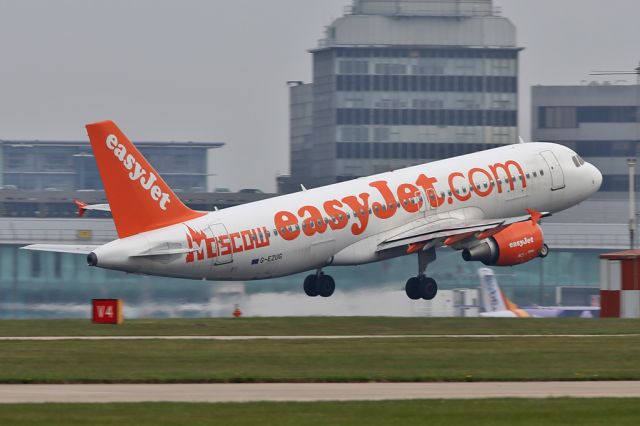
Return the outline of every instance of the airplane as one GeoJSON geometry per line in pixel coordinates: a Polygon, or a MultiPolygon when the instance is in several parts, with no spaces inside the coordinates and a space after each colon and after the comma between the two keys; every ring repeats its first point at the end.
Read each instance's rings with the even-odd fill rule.
{"type": "Polygon", "coordinates": [[[480,279],[480,298],[481,302],[480,307],[482,311],[479,316],[484,317],[525,318],[543,318],[576,317],[591,318],[599,315],[600,308],[591,306],[564,306],[542,307],[520,307],[507,298],[500,288],[496,278],[492,269],[486,268],[480,268],[478,272],[480,279]]]}
{"type": "Polygon", "coordinates": [[[480,261],[489,266],[515,266],[549,254],[539,222],[542,218],[575,205],[597,192],[602,182],[602,176],[598,169],[564,146],[548,143],[525,143],[511,145],[308,190],[212,212],[196,211],[186,207],[113,121],[103,121],[86,126],[119,239],[103,245],[40,244],[23,247],[27,249],[87,255],[88,266],[139,274],[203,280],[242,281],[265,279],[312,271],[304,280],[303,289],[309,297],[329,297],[335,292],[335,280],[323,271],[328,267],[362,265],[407,255],[417,255],[418,273],[407,281],[404,291],[411,300],[434,299],[439,289],[436,281],[426,275],[427,266],[436,260],[436,249],[445,246],[461,252],[464,261],[480,261]]]}

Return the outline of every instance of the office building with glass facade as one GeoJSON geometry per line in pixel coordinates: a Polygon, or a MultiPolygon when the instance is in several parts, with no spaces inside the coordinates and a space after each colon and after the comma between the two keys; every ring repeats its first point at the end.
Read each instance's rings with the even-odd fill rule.
{"type": "MultiPolygon", "coordinates": [[[[592,83],[587,85],[573,86],[532,86],[532,140],[562,144],[574,150],[586,160],[597,166],[604,176],[601,191],[580,205],[558,214],[548,220],[562,226],[559,232],[573,235],[574,240],[598,242],[604,247],[610,246],[606,242],[616,240],[621,248],[629,248],[631,244],[628,228],[629,218],[629,171],[626,159],[640,155],[640,85],[614,85],[607,83],[592,83]]],[[[640,180],[636,171],[636,190],[640,180]]]]}
{"type": "Polygon", "coordinates": [[[532,91],[532,140],[556,142],[569,147],[577,152],[586,160],[596,165],[603,173],[603,181],[602,192],[628,192],[628,170],[626,164],[627,158],[640,156],[640,85],[617,85],[593,83],[589,85],[577,86],[533,86],[532,91]]]}
{"type": "MultiPolygon", "coordinates": [[[[0,140],[0,186],[7,188],[31,191],[56,191],[101,190],[102,185],[89,142],[59,141],[18,141],[0,140]]],[[[209,151],[224,146],[224,143],[214,142],[135,142],[140,151],[158,171],[169,185],[177,191],[206,192],[208,177],[212,174],[209,170],[209,151]]]]}
{"type": "Polygon", "coordinates": [[[495,15],[492,0],[410,1],[377,1],[355,0],[349,13],[333,22],[327,29],[326,37],[313,51],[313,83],[291,86],[291,161],[292,181],[312,186],[327,184],[517,142],[518,56],[521,49],[517,47],[515,27],[508,19],[495,15]]]}

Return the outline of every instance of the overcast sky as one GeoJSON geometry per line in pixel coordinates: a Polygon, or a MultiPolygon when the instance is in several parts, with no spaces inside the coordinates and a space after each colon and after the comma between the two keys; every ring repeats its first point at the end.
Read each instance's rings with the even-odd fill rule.
{"type": "MultiPolygon", "coordinates": [[[[315,47],[326,25],[339,16],[350,0],[101,0],[0,0],[0,139],[84,140],[84,123],[113,118],[133,140],[225,141],[228,145],[214,158],[215,185],[235,189],[251,187],[274,191],[276,174],[288,173],[288,101],[287,80],[311,80],[309,48],[315,47]]],[[[526,48],[521,57],[521,132],[526,140],[529,135],[529,86],[536,84],[580,84],[593,69],[631,69],[639,64],[640,0],[494,0],[502,13],[517,25],[519,45],[526,48]]]]}

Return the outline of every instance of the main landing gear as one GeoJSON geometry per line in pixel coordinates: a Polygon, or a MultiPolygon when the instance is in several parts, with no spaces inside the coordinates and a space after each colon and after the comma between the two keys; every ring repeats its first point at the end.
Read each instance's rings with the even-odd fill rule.
{"type": "Polygon", "coordinates": [[[307,296],[314,297],[320,296],[327,298],[332,296],[335,290],[335,281],[330,275],[326,275],[319,270],[316,274],[307,276],[304,281],[304,290],[307,296]]]}
{"type": "Polygon", "coordinates": [[[418,276],[409,279],[406,284],[405,290],[408,297],[413,300],[417,300],[421,299],[428,300],[432,300],[437,296],[438,288],[436,281],[432,278],[427,277],[425,274],[428,264],[436,260],[436,256],[435,247],[418,253],[419,261],[418,276]]]}

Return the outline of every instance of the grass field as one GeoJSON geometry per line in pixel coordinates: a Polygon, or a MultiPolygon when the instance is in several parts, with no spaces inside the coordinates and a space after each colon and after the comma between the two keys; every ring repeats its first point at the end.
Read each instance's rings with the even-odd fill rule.
{"type": "Polygon", "coordinates": [[[495,339],[479,338],[429,338],[323,340],[251,341],[140,340],[126,341],[8,341],[0,343],[0,383],[69,383],[244,382],[450,381],[559,380],[639,380],[638,355],[640,351],[640,337],[622,337],[591,337],[569,338],[553,337],[531,338],[512,337],[495,339]]]}
{"type": "Polygon", "coordinates": [[[28,405],[0,405],[0,424],[16,426],[45,425],[81,425],[90,424],[96,426],[136,424],[140,426],[203,425],[223,425],[227,426],[246,425],[373,425],[428,425],[433,426],[482,425],[503,426],[571,425],[592,426],[601,425],[636,426],[640,417],[640,399],[550,399],[546,400],[403,401],[384,402],[304,403],[208,404],[108,404],[86,405],[64,404],[28,405]]]}
{"type": "Polygon", "coordinates": [[[401,334],[415,335],[430,334],[633,334],[640,333],[640,320],[628,320],[542,319],[416,318],[320,318],[307,317],[303,318],[270,318],[143,320],[126,321],[124,325],[118,326],[95,325],[86,320],[56,320],[0,321],[0,336],[109,336],[113,335],[132,336],[222,335],[349,335],[372,334],[380,335],[401,334]]]}
{"type": "Polygon", "coordinates": [[[156,340],[74,341],[5,341],[0,343],[0,383],[53,383],[268,382],[439,381],[572,380],[640,380],[637,356],[640,351],[640,336],[635,335],[640,329],[640,322],[619,320],[467,319],[329,318],[230,319],[131,321],[120,327],[94,325],[87,321],[0,321],[0,336],[136,335],[324,335],[375,334],[379,335],[456,334],[505,334],[513,337],[491,338],[455,338],[451,337],[380,339],[253,341],[156,340]],[[558,337],[553,334],[599,335],[599,337],[558,337]],[[541,334],[549,337],[521,337],[527,334],[541,334]]]}

